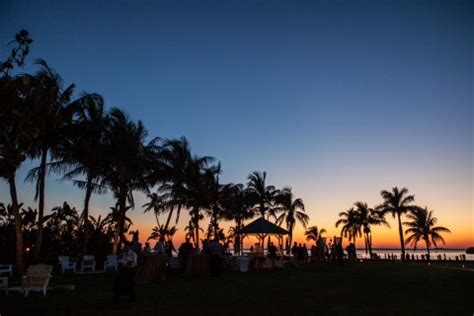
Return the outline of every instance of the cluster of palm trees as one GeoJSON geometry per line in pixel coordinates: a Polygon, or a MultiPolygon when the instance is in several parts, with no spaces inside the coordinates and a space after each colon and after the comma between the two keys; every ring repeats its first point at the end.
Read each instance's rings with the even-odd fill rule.
{"type": "MultiPolygon", "coordinates": [[[[54,260],[59,255],[65,255],[76,256],[81,253],[81,245],[83,244],[82,223],[83,223],[81,215],[75,208],[65,202],[60,206],[53,207],[50,213],[44,216],[43,221],[43,237],[42,248],[47,255],[44,260],[54,260]]],[[[112,207],[110,212],[105,216],[100,215],[96,218],[90,215],[87,223],[90,243],[89,251],[95,254],[97,258],[104,259],[110,250],[110,240],[112,239],[117,223],[116,219],[117,215],[116,208],[112,207]]],[[[14,219],[11,205],[0,204],[0,255],[3,260],[14,257],[15,249],[15,244],[11,241],[15,241],[15,232],[14,219]]],[[[37,229],[37,218],[38,214],[37,210],[30,207],[24,208],[20,205],[21,209],[20,213],[21,217],[23,242],[25,249],[25,254],[29,257],[31,250],[35,248],[37,229]]],[[[125,231],[128,231],[132,223],[130,219],[126,217],[125,231]]]]}
{"type": "Polygon", "coordinates": [[[72,181],[77,187],[85,191],[83,208],[75,226],[67,227],[82,235],[82,253],[88,253],[93,219],[89,214],[89,206],[92,195],[111,192],[116,202],[113,220],[113,254],[118,251],[126,229],[127,211],[135,206],[133,193],[142,192],[148,195],[149,201],[144,208],[155,213],[157,221],[154,238],[160,237],[171,238],[176,228],[170,226],[173,218],[177,224],[182,210],[189,211],[190,220],[186,228],[188,236],[199,246],[201,229],[200,222],[207,214],[210,220],[206,238],[222,235],[219,220],[230,220],[235,222],[234,232],[241,228],[244,221],[256,215],[273,219],[280,224],[285,223],[290,232],[290,243],[293,230],[298,220],[306,227],[308,220],[302,199],[295,199],[290,187],[278,190],[273,186],[266,184],[266,173],[255,172],[250,175],[246,186],[239,184],[220,184],[221,165],[214,157],[192,155],[186,138],[172,139],[149,138],[147,131],[142,122],[132,120],[123,110],[116,108],[107,109],[103,97],[96,93],[84,93],[75,99],[75,84],[66,85],[59,74],[45,60],[38,60],[35,64],[40,68],[33,74],[10,75],[11,70],[23,65],[31,40],[27,32],[23,30],[15,37],[16,46],[7,60],[0,65],[0,176],[9,183],[11,202],[9,208],[15,229],[16,258],[15,265],[17,271],[21,271],[23,264],[23,223],[17,189],[17,172],[27,160],[39,164],[28,173],[27,180],[35,184],[38,206],[35,220],[34,261],[39,261],[44,250],[43,243],[45,226],[53,223],[45,213],[46,179],[49,174],[59,175],[63,180],[72,181]],[[167,219],[162,225],[159,221],[159,215],[167,212],[167,219]]]}
{"type": "Polygon", "coordinates": [[[383,225],[390,227],[385,218],[385,214],[390,214],[397,218],[400,239],[401,253],[402,260],[406,258],[405,244],[413,245],[415,250],[419,241],[424,241],[426,246],[427,252],[429,258],[430,248],[432,245],[437,246],[438,242],[445,243],[444,239],[440,233],[451,232],[447,228],[440,226],[436,226],[437,220],[433,215],[433,211],[429,211],[414,204],[415,199],[414,195],[410,195],[407,188],[400,189],[395,187],[390,191],[384,190],[380,193],[383,199],[383,203],[371,209],[365,202],[356,202],[352,208],[338,214],[340,218],[336,223],[336,227],[341,226],[341,235],[347,238],[355,244],[358,237],[364,237],[365,249],[372,258],[372,232],[371,227],[378,225],[383,225]],[[409,235],[405,241],[404,236],[403,225],[409,227],[404,233],[409,235]],[[401,222],[404,214],[410,220],[406,222],[401,222]]]}

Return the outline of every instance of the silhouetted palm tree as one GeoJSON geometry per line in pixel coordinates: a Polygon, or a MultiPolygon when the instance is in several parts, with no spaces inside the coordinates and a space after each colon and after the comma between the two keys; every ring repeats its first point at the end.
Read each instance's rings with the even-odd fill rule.
{"type": "Polygon", "coordinates": [[[195,232],[194,240],[197,248],[199,248],[200,239],[199,238],[199,223],[204,217],[201,211],[205,210],[209,210],[211,206],[211,202],[209,194],[209,189],[210,185],[215,179],[216,174],[221,170],[217,165],[213,165],[214,158],[210,157],[203,157],[193,156],[186,170],[186,178],[184,198],[182,200],[186,201],[186,206],[190,211],[190,215],[195,232]]]}
{"type": "Polygon", "coordinates": [[[42,235],[45,198],[45,181],[47,173],[47,165],[48,159],[54,160],[58,148],[63,142],[63,138],[67,135],[66,131],[72,123],[74,111],[79,107],[75,101],[71,103],[72,95],[76,85],[72,84],[64,88],[61,76],[43,60],[39,60],[35,63],[41,67],[34,75],[24,75],[24,79],[29,83],[28,101],[31,105],[31,110],[35,117],[35,124],[36,130],[34,142],[35,145],[29,154],[32,159],[40,158],[40,165],[29,172],[27,180],[31,181],[36,180],[36,190],[35,199],[38,199],[38,217],[37,232],[34,256],[35,261],[39,260],[42,242],[42,235]]]}
{"type": "Polygon", "coordinates": [[[366,253],[369,253],[371,258],[373,257],[372,250],[372,232],[371,227],[374,225],[384,225],[390,227],[384,216],[384,212],[376,208],[375,209],[368,207],[367,203],[361,202],[360,201],[355,203],[355,209],[358,214],[359,219],[363,229],[365,244],[365,249],[366,253]]]}
{"type": "Polygon", "coordinates": [[[281,223],[285,222],[289,233],[288,236],[290,246],[292,243],[293,233],[296,223],[298,222],[306,229],[307,224],[309,220],[309,216],[304,213],[305,209],[303,201],[301,198],[294,198],[291,188],[287,187],[278,193],[278,194],[275,198],[275,204],[277,205],[274,209],[282,214],[277,218],[277,224],[281,226],[281,223]]]}
{"type": "Polygon", "coordinates": [[[405,232],[408,236],[405,243],[414,245],[414,249],[416,250],[418,242],[422,240],[425,242],[429,261],[430,256],[430,248],[432,244],[436,247],[438,242],[445,244],[445,240],[441,235],[441,233],[451,233],[448,228],[440,226],[435,226],[437,222],[437,218],[433,216],[433,211],[428,211],[428,208],[415,207],[406,216],[410,221],[402,223],[408,227],[409,227],[405,232]]]}
{"type": "Polygon", "coordinates": [[[15,35],[15,39],[9,43],[15,44],[6,60],[0,61],[0,174],[0,178],[4,178],[8,182],[11,200],[11,214],[14,220],[15,232],[15,271],[20,274],[23,268],[23,239],[21,218],[20,211],[21,205],[18,200],[16,181],[16,173],[24,161],[33,144],[32,142],[35,130],[32,128],[34,121],[24,97],[29,91],[29,85],[20,77],[10,77],[10,71],[17,67],[24,67],[26,57],[29,53],[29,47],[33,41],[30,37],[28,31],[23,29],[15,35]]]}
{"type": "Polygon", "coordinates": [[[249,175],[248,178],[247,188],[249,193],[249,199],[254,201],[254,211],[259,213],[261,217],[265,218],[265,214],[268,217],[274,215],[273,204],[275,198],[278,192],[273,185],[266,185],[266,172],[261,172],[255,171],[249,175]]]}
{"type": "Polygon", "coordinates": [[[393,217],[397,217],[398,218],[400,242],[402,254],[402,260],[405,260],[405,248],[401,216],[406,213],[413,209],[414,195],[408,195],[408,189],[404,188],[398,190],[398,187],[394,187],[391,192],[386,190],[381,191],[381,195],[384,200],[383,204],[378,207],[383,213],[391,213],[393,217]]]}
{"type": "Polygon", "coordinates": [[[89,205],[92,193],[101,193],[105,192],[105,187],[99,184],[102,178],[106,151],[105,153],[106,132],[108,121],[103,98],[97,94],[86,94],[79,100],[80,106],[76,112],[76,122],[71,128],[71,133],[64,141],[64,145],[59,148],[57,156],[61,159],[54,163],[50,164],[50,168],[69,169],[63,178],[70,180],[81,189],[85,189],[84,208],[81,216],[83,233],[83,245],[82,250],[84,254],[88,252],[88,245],[89,235],[88,233],[89,205]],[[81,179],[77,177],[85,177],[85,179],[81,179]]]}
{"type": "Polygon", "coordinates": [[[176,224],[178,223],[182,207],[186,205],[187,189],[186,191],[187,171],[192,160],[192,156],[190,151],[189,144],[185,137],[182,138],[178,139],[165,140],[163,146],[161,157],[162,157],[163,165],[160,176],[163,181],[158,190],[158,191],[169,208],[168,207],[169,212],[165,227],[168,227],[175,210],[176,208],[176,224]]]}
{"type": "Polygon", "coordinates": [[[356,244],[357,237],[362,235],[361,231],[362,225],[360,217],[357,211],[353,208],[350,209],[339,213],[339,217],[341,217],[336,223],[336,227],[342,224],[341,233],[341,237],[345,237],[354,243],[355,248],[356,244]]]}
{"type": "Polygon", "coordinates": [[[15,256],[15,272],[21,273],[23,266],[23,240],[20,210],[21,207],[18,198],[16,179],[17,170],[21,167],[32,147],[35,130],[33,124],[34,120],[28,105],[20,95],[28,92],[28,85],[20,78],[0,77],[0,104],[1,108],[0,113],[0,177],[7,181],[9,188],[11,200],[11,210],[15,225],[15,241],[16,245],[15,256]]]}
{"type": "Polygon", "coordinates": [[[155,175],[157,166],[159,159],[158,153],[157,140],[154,139],[145,144],[145,140],[147,136],[147,132],[141,121],[135,122],[131,121],[122,110],[115,108],[110,111],[110,126],[107,132],[107,136],[108,142],[106,146],[106,152],[109,153],[106,160],[106,168],[104,174],[104,182],[112,191],[117,201],[119,211],[118,226],[114,236],[114,242],[112,252],[116,255],[120,242],[123,237],[124,230],[127,199],[132,208],[134,207],[133,192],[138,191],[149,193],[149,188],[151,184],[151,177],[155,175]]]}
{"type": "Polygon", "coordinates": [[[224,210],[223,204],[225,185],[220,184],[219,179],[219,175],[221,172],[221,166],[219,162],[215,169],[213,177],[212,175],[208,178],[209,180],[207,188],[207,193],[209,200],[209,208],[207,209],[207,213],[210,218],[207,235],[207,239],[218,238],[219,233],[221,230],[219,226],[219,220],[224,218],[224,210]]]}
{"type": "Polygon", "coordinates": [[[223,190],[223,194],[222,205],[224,210],[224,219],[234,221],[235,225],[231,230],[231,233],[234,237],[234,253],[240,253],[242,242],[240,235],[236,234],[243,226],[244,221],[252,218],[255,214],[251,208],[251,201],[249,200],[248,191],[245,189],[243,184],[227,184],[223,190]]]}
{"type": "Polygon", "coordinates": [[[317,226],[312,226],[308,228],[307,228],[305,232],[306,240],[310,241],[311,240],[316,242],[320,239],[322,238],[322,234],[326,233],[326,231],[324,228],[320,230],[319,230],[317,226]]]}
{"type": "Polygon", "coordinates": [[[149,202],[145,203],[142,207],[145,207],[144,212],[149,212],[147,211],[153,210],[157,223],[158,227],[161,227],[159,219],[159,215],[165,212],[167,208],[167,206],[163,198],[163,197],[156,193],[152,193],[147,195],[149,202]]]}

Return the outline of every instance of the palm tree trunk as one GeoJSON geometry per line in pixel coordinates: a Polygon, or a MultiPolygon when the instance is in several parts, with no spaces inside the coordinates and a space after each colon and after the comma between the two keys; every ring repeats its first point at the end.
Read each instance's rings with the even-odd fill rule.
{"type": "Polygon", "coordinates": [[[125,188],[123,186],[120,190],[118,198],[119,210],[119,214],[117,224],[118,227],[115,229],[114,236],[114,241],[112,250],[112,254],[115,255],[118,253],[120,246],[121,239],[122,239],[125,221],[126,203],[127,192],[125,188]]]}
{"type": "Polygon", "coordinates": [[[160,228],[161,227],[158,214],[159,213],[155,212],[155,216],[157,223],[157,227],[160,228]]]}
{"type": "Polygon", "coordinates": [[[293,239],[293,228],[291,225],[289,228],[289,233],[288,235],[290,248],[291,250],[293,239]]]}
{"type": "Polygon", "coordinates": [[[89,227],[88,222],[89,224],[89,205],[93,187],[92,186],[92,176],[89,176],[87,180],[86,189],[86,193],[84,202],[83,219],[83,232],[84,236],[82,237],[84,238],[83,243],[83,254],[86,255],[88,250],[88,241],[89,235],[88,231],[89,227]]]}
{"type": "Polygon", "coordinates": [[[15,174],[12,174],[8,180],[9,185],[12,204],[12,211],[14,216],[15,228],[16,245],[15,268],[15,272],[20,275],[23,269],[23,238],[21,218],[17,194],[16,185],[15,174]]]}
{"type": "Polygon", "coordinates": [[[368,235],[369,241],[368,239],[369,253],[371,259],[373,257],[372,248],[372,237],[371,233],[372,232],[368,233],[368,235]]]}
{"type": "Polygon", "coordinates": [[[356,239],[356,235],[355,233],[353,237],[354,245],[354,252],[355,258],[357,261],[357,252],[356,239]]]}
{"type": "Polygon", "coordinates": [[[425,240],[427,252],[427,260],[430,261],[430,251],[429,242],[426,238],[425,240]]]}
{"type": "MultiPolygon", "coordinates": [[[[174,212],[174,208],[175,207],[171,208],[170,212],[169,212],[167,220],[165,225],[165,229],[168,229],[170,221],[171,221],[172,216],[174,212]]],[[[178,213],[179,213],[181,206],[180,204],[178,207],[178,213]]]]}
{"type": "Polygon", "coordinates": [[[194,219],[193,219],[195,227],[195,246],[198,251],[199,249],[199,242],[200,244],[199,237],[199,210],[198,208],[194,208],[193,212],[194,214],[194,219]]]}
{"type": "Polygon", "coordinates": [[[41,251],[42,240],[43,224],[44,208],[45,188],[46,166],[47,160],[47,156],[48,150],[43,148],[42,153],[41,160],[38,178],[39,194],[38,219],[36,236],[36,240],[34,254],[34,262],[39,262],[40,255],[41,251]]]}
{"type": "Polygon", "coordinates": [[[399,231],[400,240],[402,255],[402,261],[406,260],[405,259],[405,248],[403,232],[401,218],[401,214],[399,213],[397,213],[398,217],[399,231]]]}
{"type": "Polygon", "coordinates": [[[199,232],[199,226],[198,221],[196,221],[195,226],[196,226],[195,229],[196,233],[195,231],[195,242],[196,248],[198,251],[200,247],[199,232]]]}
{"type": "Polygon", "coordinates": [[[366,255],[368,252],[368,238],[367,233],[364,233],[364,237],[365,251],[366,255]]]}

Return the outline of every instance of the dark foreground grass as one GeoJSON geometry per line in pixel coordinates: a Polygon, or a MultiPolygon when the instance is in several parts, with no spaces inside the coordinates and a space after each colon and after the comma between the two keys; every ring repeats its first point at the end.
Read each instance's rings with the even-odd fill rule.
{"type": "Polygon", "coordinates": [[[49,293],[47,297],[34,292],[27,300],[15,292],[7,296],[0,294],[0,312],[1,316],[12,315],[323,315],[327,314],[342,315],[348,314],[353,315],[439,315],[445,314],[460,315],[474,315],[474,265],[463,270],[457,265],[437,265],[390,263],[362,263],[355,265],[312,265],[302,269],[290,268],[245,273],[229,272],[218,278],[196,278],[171,272],[163,284],[137,285],[137,302],[129,304],[125,298],[117,305],[113,305],[111,287],[114,274],[76,275],[71,274],[63,276],[59,273],[55,274],[51,285],[75,284],[78,289],[69,293],[49,293]]]}

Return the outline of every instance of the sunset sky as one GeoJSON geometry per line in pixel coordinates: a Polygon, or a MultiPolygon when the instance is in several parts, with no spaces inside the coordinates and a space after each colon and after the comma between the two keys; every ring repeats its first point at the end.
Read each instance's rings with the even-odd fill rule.
{"type": "MultiPolygon", "coordinates": [[[[78,91],[97,92],[103,95],[108,106],[122,107],[136,120],[142,120],[152,136],[167,138],[187,136],[194,154],[214,156],[222,162],[222,182],[246,183],[248,174],[255,170],[267,171],[269,183],[278,187],[291,186],[296,196],[304,200],[311,224],[326,229],[330,236],[340,233],[334,226],[339,214],[361,199],[373,207],[381,202],[380,191],[394,186],[407,187],[416,197],[416,203],[433,210],[441,225],[453,231],[445,236],[448,248],[474,246],[473,81],[474,1],[283,1],[270,0],[214,1],[33,1],[7,0],[0,3],[0,60],[9,55],[7,44],[21,28],[27,29],[34,41],[25,72],[34,71],[33,60],[43,57],[62,75],[66,84],[75,83],[78,91]]],[[[47,210],[67,201],[81,211],[84,192],[52,175],[46,183],[47,210]]],[[[141,206],[147,201],[142,194],[136,194],[136,208],[129,214],[144,240],[156,223],[152,213],[143,213],[141,206]]],[[[388,216],[392,229],[374,228],[374,247],[399,247],[397,222],[388,216]]],[[[20,200],[33,207],[34,185],[22,181],[34,163],[25,165],[18,174],[20,200]]],[[[110,194],[92,197],[93,214],[105,214],[115,202],[110,194]]],[[[6,182],[0,182],[0,202],[10,203],[6,182]]],[[[185,214],[178,225],[177,242],[181,241],[187,218],[185,214]]],[[[303,227],[297,226],[295,240],[304,242],[303,227]]]]}

